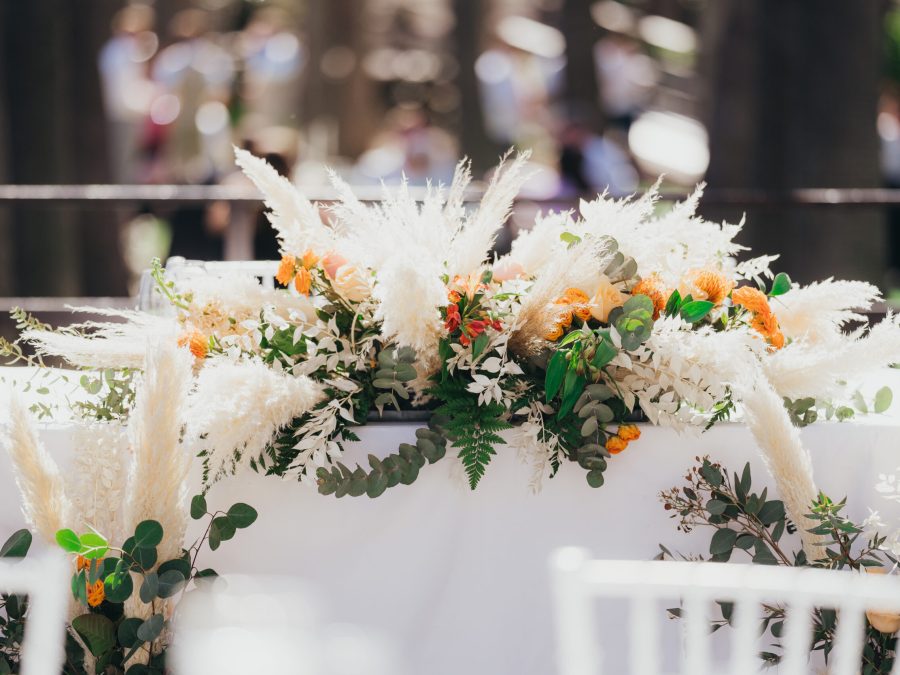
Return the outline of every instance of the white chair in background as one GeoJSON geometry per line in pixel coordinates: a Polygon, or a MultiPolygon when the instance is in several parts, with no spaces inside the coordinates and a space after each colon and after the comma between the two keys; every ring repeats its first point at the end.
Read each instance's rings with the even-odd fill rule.
{"type": "Polygon", "coordinates": [[[68,615],[71,569],[66,559],[58,555],[49,555],[43,558],[27,559],[12,562],[8,559],[0,560],[0,593],[6,594],[27,595],[29,604],[23,642],[20,653],[21,675],[59,675],[65,660],[65,625],[68,615]]]}
{"type": "MultiPolygon", "coordinates": [[[[812,608],[838,609],[836,643],[828,664],[828,675],[858,675],[864,638],[866,610],[900,613],[900,580],[890,576],[861,574],[808,568],[674,561],[613,561],[591,560],[584,549],[564,548],[554,553],[551,561],[556,626],[558,675],[601,675],[602,659],[592,605],[596,598],[624,598],[630,603],[629,662],[634,675],[658,675],[662,672],[659,641],[659,623],[667,618],[658,600],[682,599],[684,642],[681,665],[684,675],[748,675],[763,671],[758,645],[762,603],[777,604],[788,608],[782,640],[783,656],[777,675],[808,675],[812,632],[812,608]],[[730,665],[725,669],[714,669],[711,664],[709,608],[714,601],[734,602],[730,665]]],[[[900,675],[900,658],[891,672],[900,675]]]]}

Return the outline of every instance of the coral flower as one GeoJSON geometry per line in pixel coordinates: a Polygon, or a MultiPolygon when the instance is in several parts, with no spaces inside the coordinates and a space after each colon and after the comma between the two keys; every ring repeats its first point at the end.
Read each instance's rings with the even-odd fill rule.
{"type": "Polygon", "coordinates": [[[103,579],[99,579],[92,584],[88,584],[87,589],[87,599],[90,607],[97,607],[105,600],[105,591],[103,579]]]}
{"type": "Polygon", "coordinates": [[[461,318],[458,306],[454,304],[452,304],[447,307],[446,314],[445,327],[448,331],[453,332],[460,326],[461,318]]]}
{"type": "Polygon", "coordinates": [[[526,276],[526,271],[521,263],[503,258],[493,265],[493,280],[499,283],[509,280],[526,276]]]}
{"type": "Polygon", "coordinates": [[[641,434],[640,429],[635,425],[623,425],[619,427],[617,434],[618,437],[627,442],[639,439],[641,434]]]}
{"type": "Polygon", "coordinates": [[[654,307],[654,319],[658,319],[661,313],[665,308],[670,293],[656,273],[642,279],[632,288],[631,295],[644,295],[650,298],[654,307]]]}
{"type": "Polygon", "coordinates": [[[294,284],[297,291],[303,295],[309,295],[312,281],[312,276],[309,270],[305,267],[301,267],[294,278],[294,284]]]}
{"type": "Polygon", "coordinates": [[[707,300],[717,305],[721,304],[728,295],[734,289],[735,281],[716,269],[703,269],[701,270],[693,270],[687,273],[679,286],[679,292],[683,298],[689,295],[695,300],[707,300]]]}
{"type": "Polygon", "coordinates": [[[309,269],[316,265],[319,260],[319,258],[311,249],[307,249],[304,253],[301,259],[301,263],[305,268],[309,269]]]}
{"type": "Polygon", "coordinates": [[[286,254],[283,255],[277,272],[275,278],[282,285],[287,286],[293,278],[296,270],[296,258],[292,255],[286,254]]]}
{"type": "Polygon", "coordinates": [[[628,445],[628,441],[618,436],[612,436],[607,441],[605,445],[607,451],[613,455],[620,453],[626,449],[628,445]]]}
{"type": "Polygon", "coordinates": [[[466,324],[465,329],[469,336],[474,338],[483,333],[487,324],[485,321],[479,320],[473,320],[466,324]]]}
{"type": "Polygon", "coordinates": [[[209,347],[209,343],[207,337],[202,333],[197,330],[187,335],[181,337],[178,341],[178,347],[188,346],[193,356],[198,359],[204,359],[208,355],[209,347]]]}
{"type": "Polygon", "coordinates": [[[459,292],[455,290],[448,290],[448,301],[453,304],[457,303],[461,300],[461,296],[459,292]]]}

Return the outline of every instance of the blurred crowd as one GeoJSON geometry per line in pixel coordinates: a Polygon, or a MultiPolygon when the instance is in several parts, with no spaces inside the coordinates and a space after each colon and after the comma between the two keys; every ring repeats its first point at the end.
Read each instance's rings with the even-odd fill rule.
{"type": "MultiPolygon", "coordinates": [[[[110,138],[114,179],[120,183],[241,184],[233,165],[232,144],[239,145],[267,158],[282,173],[308,189],[327,185],[326,165],[334,168],[353,185],[395,184],[403,175],[415,186],[430,180],[448,182],[461,155],[459,63],[454,52],[454,15],[451,3],[440,0],[393,0],[370,8],[374,35],[364,37],[365,57],[340,44],[312,57],[314,34],[286,4],[237,2],[239,9],[226,15],[189,2],[162,25],[151,0],[136,0],[116,14],[109,38],[98,57],[110,138]],[[360,68],[374,84],[372,110],[356,110],[362,128],[368,111],[370,133],[354,157],[343,153],[336,123],[302,114],[320,92],[311,84],[317,76],[339,81],[360,68]]],[[[694,47],[693,28],[672,19],[644,15],[611,0],[593,5],[595,40],[588,46],[596,77],[596,101],[572,102],[566,92],[567,39],[536,2],[504,3],[484,19],[489,29],[480,42],[473,68],[486,142],[499,153],[511,146],[532,148],[536,170],[526,197],[563,200],[608,189],[621,195],[635,191],[642,179],[665,171],[675,183],[688,185],[702,177],[708,158],[705,136],[689,95],[694,47]]],[[[223,236],[231,217],[226,204],[154,212],[148,208],[128,227],[126,249],[138,270],[151,253],[217,260],[225,255],[223,236]]],[[[273,236],[260,217],[251,256],[268,259],[277,253],[273,236]]]]}

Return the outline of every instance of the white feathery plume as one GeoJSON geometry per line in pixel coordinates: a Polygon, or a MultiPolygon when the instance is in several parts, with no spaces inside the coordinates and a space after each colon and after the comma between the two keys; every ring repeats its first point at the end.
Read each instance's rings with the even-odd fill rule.
{"type": "Polygon", "coordinates": [[[21,495],[23,515],[30,527],[49,543],[54,542],[57,530],[67,527],[72,510],[65,493],[64,482],[57,465],[38,438],[29,413],[22,402],[9,390],[2,398],[6,399],[0,414],[0,444],[11,459],[16,482],[21,495]]]}
{"type": "Polygon", "coordinates": [[[837,336],[829,342],[827,349],[798,340],[767,356],[762,363],[766,376],[779,395],[794,399],[809,396],[823,398],[842,394],[848,386],[859,383],[872,373],[900,360],[900,316],[888,314],[883,320],[872,326],[864,336],[860,334],[837,336]]]}
{"type": "Polygon", "coordinates": [[[119,422],[87,422],[76,424],[73,433],[73,444],[75,451],[72,468],[67,474],[66,492],[70,499],[75,520],[69,527],[79,527],[81,532],[93,527],[111,542],[123,542],[130,534],[124,530],[122,508],[125,486],[131,459],[127,427],[119,422]]]}
{"type": "Polygon", "coordinates": [[[307,248],[327,249],[331,238],[330,230],[323,223],[316,207],[298,191],[288,179],[282,176],[267,162],[242,149],[235,148],[236,163],[263,194],[266,206],[270,209],[269,219],[277,234],[283,252],[300,256],[307,248]]]}
{"type": "Polygon", "coordinates": [[[74,325],[61,332],[57,331],[27,330],[22,333],[23,339],[33,345],[41,355],[61,357],[74,366],[100,369],[113,368],[143,369],[148,338],[162,339],[175,334],[177,327],[172,318],[158,317],[143,312],[80,307],[75,310],[125,319],[123,322],[99,322],[89,321],[74,325]]]}
{"type": "Polygon", "coordinates": [[[172,342],[154,344],[148,350],[146,371],[137,395],[129,429],[135,459],[127,480],[124,520],[125,531],[132,531],[142,521],[150,519],[158,521],[163,526],[164,538],[158,549],[160,562],[180,556],[186,525],[187,480],[191,459],[180,441],[183,414],[191,381],[192,358],[188,350],[177,348],[172,342]]]}
{"type": "Polygon", "coordinates": [[[323,398],[321,387],[306,376],[295,377],[275,370],[258,360],[234,362],[223,359],[210,359],[197,376],[195,390],[189,395],[186,421],[185,443],[194,455],[201,450],[206,450],[210,474],[213,480],[227,472],[234,472],[239,468],[241,459],[255,458],[261,453],[279,430],[316,405],[323,398]]]}
{"type": "Polygon", "coordinates": [[[537,216],[533,227],[528,230],[519,232],[513,241],[510,253],[499,259],[495,265],[510,263],[521,266],[526,276],[533,276],[540,272],[563,249],[567,246],[560,238],[560,234],[572,228],[573,223],[570,212],[563,212],[537,216]]]}
{"type": "Polygon", "coordinates": [[[609,250],[605,242],[587,239],[570,248],[564,249],[542,268],[531,287],[521,300],[521,304],[517,314],[514,332],[509,341],[509,346],[512,351],[521,355],[534,355],[548,344],[542,339],[554,317],[548,310],[554,300],[570,287],[582,289],[590,295],[595,292],[600,280],[600,271],[609,263],[609,250]]]}
{"type": "Polygon", "coordinates": [[[803,445],[798,428],[793,425],[778,392],[760,374],[752,386],[742,386],[737,390],[744,412],[744,421],[759,445],[764,462],[775,481],[786,508],[787,514],[797,526],[804,550],[811,561],[820,558],[820,537],[809,533],[816,524],[806,517],[817,497],[810,454],[803,445]]]}
{"type": "Polygon", "coordinates": [[[781,329],[788,338],[801,339],[811,344],[827,343],[840,334],[840,329],[849,322],[865,320],[858,310],[868,310],[881,296],[879,289],[869,283],[858,281],[837,281],[829,279],[803,287],[795,287],[786,293],[773,299],[771,304],[781,329]]]}
{"type": "Polygon", "coordinates": [[[604,195],[591,202],[582,202],[580,208],[583,219],[573,231],[577,234],[590,234],[596,237],[610,236],[617,241],[622,252],[635,259],[640,270],[651,270],[657,273],[666,285],[674,287],[685,274],[693,269],[712,268],[729,268],[734,264],[733,256],[745,248],[733,242],[743,225],[719,224],[706,221],[695,214],[703,186],[699,186],[691,196],[656,219],[652,217],[658,194],[658,183],[639,199],[612,200],[604,195]]]}
{"type": "Polygon", "coordinates": [[[514,200],[522,186],[529,176],[525,169],[531,153],[527,151],[519,153],[509,165],[505,166],[506,156],[502,159],[495,171],[491,181],[476,211],[469,216],[455,235],[447,256],[447,271],[451,278],[456,275],[466,275],[479,268],[484,262],[493,244],[497,234],[509,216],[514,200]]]}

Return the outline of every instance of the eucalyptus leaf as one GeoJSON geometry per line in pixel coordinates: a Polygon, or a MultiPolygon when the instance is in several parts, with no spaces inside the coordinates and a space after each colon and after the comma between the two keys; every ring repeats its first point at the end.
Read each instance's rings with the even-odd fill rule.
{"type": "Polygon", "coordinates": [[[236,528],[243,529],[249,527],[256,521],[258,514],[254,508],[244,503],[236,503],[229,508],[227,514],[229,520],[233,523],[236,528]]]}
{"type": "Polygon", "coordinates": [[[81,549],[81,542],[79,537],[75,532],[70,529],[62,529],[57,532],[55,537],[58,545],[65,551],[71,553],[79,553],[81,549]]]}
{"type": "Polygon", "coordinates": [[[136,548],[148,548],[158,546],[162,540],[163,536],[163,529],[160,523],[154,520],[146,520],[139,523],[135,530],[134,542],[136,548]]]}
{"type": "Polygon", "coordinates": [[[737,531],[726,528],[721,528],[716,530],[711,540],[710,547],[710,553],[714,555],[729,555],[733,549],[737,539],[737,531]]]}
{"type": "Polygon", "coordinates": [[[892,390],[886,386],[878,390],[875,397],[874,406],[875,413],[883,413],[889,409],[892,403],[892,390]]]}
{"type": "Polygon", "coordinates": [[[145,642],[151,642],[157,638],[161,633],[164,625],[164,617],[160,614],[155,614],[143,622],[136,632],[138,638],[145,642]]]}
{"type": "Polygon", "coordinates": [[[12,534],[0,548],[0,558],[21,558],[26,556],[32,542],[32,534],[26,529],[21,529],[12,534]]]}
{"type": "Polygon", "coordinates": [[[204,517],[208,511],[206,500],[203,494],[198,494],[192,498],[190,508],[191,519],[198,520],[204,517]]]}
{"type": "Polygon", "coordinates": [[[159,588],[159,578],[157,572],[150,572],[146,574],[139,590],[139,597],[143,603],[148,604],[152,602],[157,596],[159,588]]]}

